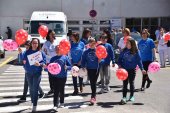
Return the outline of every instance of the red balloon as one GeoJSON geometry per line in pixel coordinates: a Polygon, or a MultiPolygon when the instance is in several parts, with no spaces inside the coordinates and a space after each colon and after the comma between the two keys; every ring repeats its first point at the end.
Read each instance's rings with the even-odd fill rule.
{"type": "Polygon", "coordinates": [[[170,34],[166,34],[164,37],[164,41],[167,42],[170,40],[170,34]]]}
{"type": "Polygon", "coordinates": [[[96,56],[100,59],[106,58],[107,56],[107,52],[106,48],[102,45],[100,45],[96,47],[96,56]]]}
{"type": "Polygon", "coordinates": [[[63,55],[67,55],[69,52],[71,47],[70,42],[66,39],[64,39],[60,41],[59,46],[59,52],[63,55]]]}
{"type": "Polygon", "coordinates": [[[41,25],[38,29],[38,33],[39,33],[41,37],[42,35],[42,38],[45,38],[47,36],[48,32],[48,27],[44,25],[41,25]]]}
{"type": "Polygon", "coordinates": [[[17,30],[15,35],[15,39],[18,45],[22,45],[23,44],[27,41],[28,37],[28,35],[27,31],[23,30],[25,29],[20,29],[18,30],[17,30]]]}
{"type": "Polygon", "coordinates": [[[116,76],[117,76],[119,80],[126,80],[128,76],[128,72],[124,69],[118,69],[116,72],[116,76]]]}

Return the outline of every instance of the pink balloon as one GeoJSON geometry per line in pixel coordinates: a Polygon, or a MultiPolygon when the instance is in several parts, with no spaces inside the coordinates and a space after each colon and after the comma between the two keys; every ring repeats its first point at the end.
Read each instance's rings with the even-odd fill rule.
{"type": "Polygon", "coordinates": [[[60,73],[61,71],[61,66],[57,63],[50,63],[47,68],[48,68],[48,70],[51,74],[56,75],[60,73]]]}
{"type": "Polygon", "coordinates": [[[4,49],[8,51],[12,51],[17,49],[18,47],[18,45],[14,40],[10,39],[6,39],[5,41],[4,39],[3,45],[4,49]]]}
{"type": "Polygon", "coordinates": [[[160,64],[157,62],[153,62],[149,65],[148,70],[149,72],[154,73],[158,72],[160,69],[160,64]]]}

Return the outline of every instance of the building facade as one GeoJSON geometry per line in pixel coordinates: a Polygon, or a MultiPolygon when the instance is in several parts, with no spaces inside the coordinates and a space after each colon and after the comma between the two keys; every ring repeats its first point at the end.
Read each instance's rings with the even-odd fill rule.
{"type": "Polygon", "coordinates": [[[6,37],[6,28],[7,26],[11,27],[14,36],[16,30],[21,28],[28,29],[29,25],[29,20],[33,11],[60,11],[64,12],[67,16],[68,20],[68,27],[74,31],[80,32],[81,34],[84,28],[88,28],[93,29],[93,31],[97,33],[102,31],[102,30],[110,27],[110,20],[119,19],[119,23],[121,27],[129,27],[130,29],[135,28],[138,32],[143,28],[147,28],[151,30],[151,34],[154,34],[154,32],[158,26],[162,26],[168,28],[170,27],[170,0],[0,0],[0,34],[4,37],[6,37]],[[97,16],[92,19],[89,15],[89,11],[93,9],[97,10],[97,16]]]}

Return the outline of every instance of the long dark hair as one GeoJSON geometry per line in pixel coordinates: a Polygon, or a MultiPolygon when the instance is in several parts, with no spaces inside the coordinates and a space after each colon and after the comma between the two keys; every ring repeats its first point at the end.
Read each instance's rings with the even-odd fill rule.
{"type": "MultiPolygon", "coordinates": [[[[50,41],[50,35],[52,32],[56,33],[52,30],[50,28],[47,34],[46,39],[48,41],[50,41]]],[[[55,40],[55,37],[54,38],[55,40]]]]}
{"type": "Polygon", "coordinates": [[[111,40],[111,34],[109,30],[108,29],[104,29],[103,31],[107,36],[108,41],[110,38],[111,40]]]}
{"type": "Polygon", "coordinates": [[[137,44],[136,46],[136,41],[132,38],[128,38],[127,41],[130,42],[131,45],[131,49],[130,50],[131,54],[136,54],[138,51],[137,44]]]}
{"type": "Polygon", "coordinates": [[[30,41],[30,46],[29,50],[32,50],[32,46],[33,40],[37,40],[38,41],[38,45],[37,49],[38,51],[41,50],[41,46],[40,41],[38,38],[32,38],[31,43],[30,41]]]}
{"type": "Polygon", "coordinates": [[[89,33],[91,33],[91,30],[87,28],[86,30],[85,28],[82,34],[82,38],[88,38],[87,35],[89,33]]]}
{"type": "Polygon", "coordinates": [[[75,38],[77,44],[80,40],[79,33],[75,32],[73,32],[71,36],[75,38]]]}

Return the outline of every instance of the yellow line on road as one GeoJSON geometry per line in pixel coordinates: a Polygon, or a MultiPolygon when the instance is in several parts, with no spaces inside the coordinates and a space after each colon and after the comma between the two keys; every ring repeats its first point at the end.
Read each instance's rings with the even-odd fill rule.
{"type": "Polygon", "coordinates": [[[6,64],[11,60],[14,58],[12,56],[10,57],[6,60],[0,64],[0,68],[1,67],[6,64]]]}

